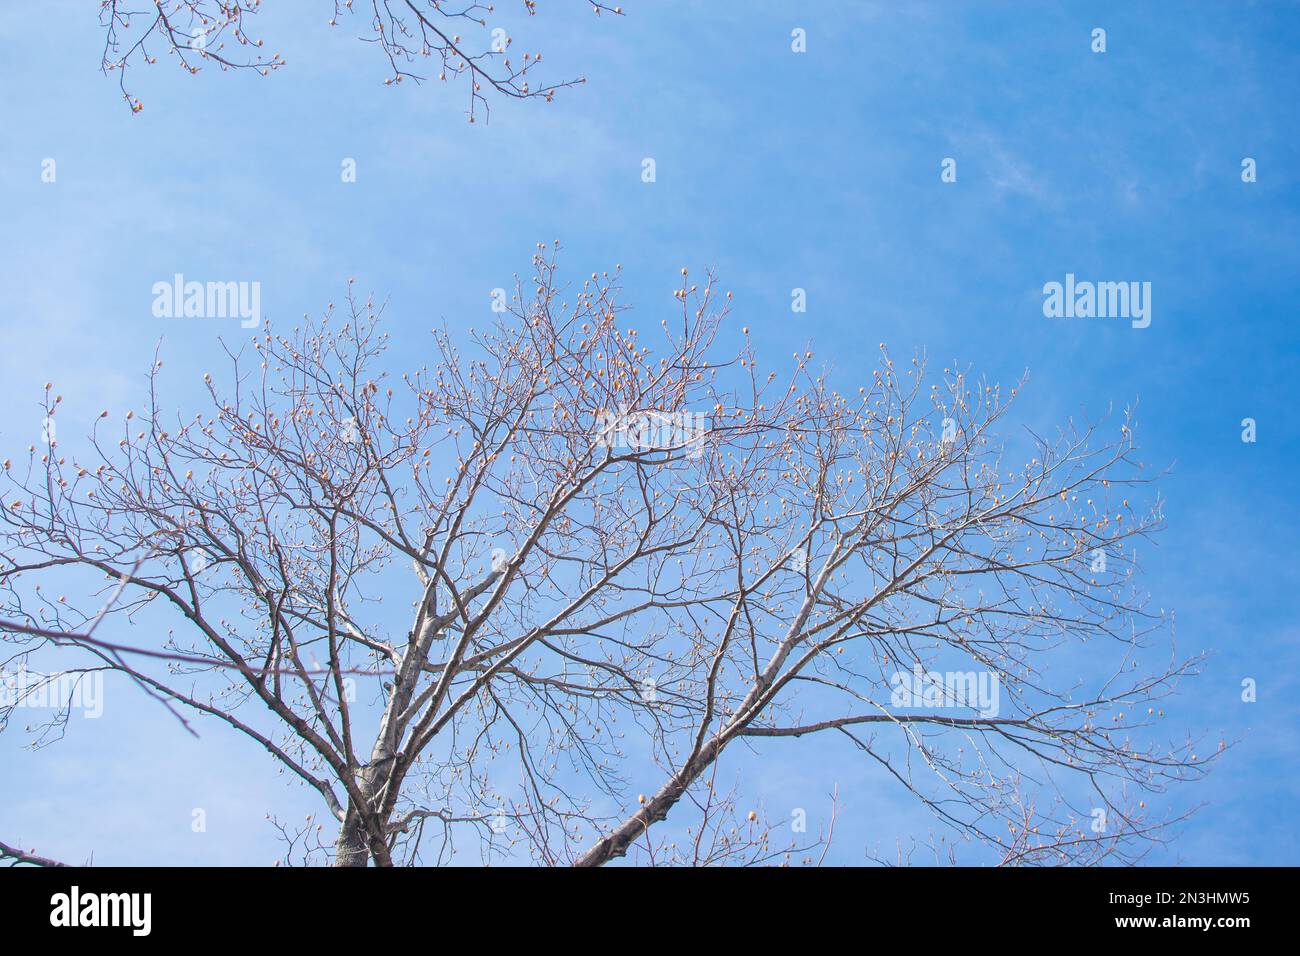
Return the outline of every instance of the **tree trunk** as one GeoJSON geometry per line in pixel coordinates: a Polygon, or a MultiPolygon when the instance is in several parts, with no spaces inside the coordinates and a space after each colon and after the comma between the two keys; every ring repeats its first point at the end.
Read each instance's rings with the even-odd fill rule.
{"type": "Polygon", "coordinates": [[[333,865],[337,867],[364,867],[368,865],[370,855],[364,825],[359,815],[350,807],[347,817],[341,826],[336,842],[335,859],[333,865]]]}
{"type": "MultiPolygon", "coordinates": [[[[336,841],[334,867],[364,867],[368,865],[371,855],[362,807],[358,807],[351,799],[336,841]]],[[[363,797],[369,802],[372,791],[370,767],[362,767],[357,776],[357,785],[363,797]]]]}

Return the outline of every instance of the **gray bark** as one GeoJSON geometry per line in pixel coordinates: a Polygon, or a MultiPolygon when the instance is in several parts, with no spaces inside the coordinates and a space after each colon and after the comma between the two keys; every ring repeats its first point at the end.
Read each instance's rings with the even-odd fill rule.
{"type": "Polygon", "coordinates": [[[716,739],[709,743],[681,769],[634,814],[594,845],[574,863],[579,867],[598,867],[624,855],[633,842],[642,836],[653,824],[666,818],[670,810],[717,757],[722,744],[716,739]]]}

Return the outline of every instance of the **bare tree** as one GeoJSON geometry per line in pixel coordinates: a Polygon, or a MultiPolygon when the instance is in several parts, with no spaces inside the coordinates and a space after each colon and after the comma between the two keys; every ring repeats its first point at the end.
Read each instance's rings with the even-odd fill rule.
{"type": "MultiPolygon", "coordinates": [[[[464,0],[361,0],[362,13],[354,11],[354,0],[333,0],[332,27],[351,14],[366,19],[361,39],[380,47],[392,71],[385,84],[419,83],[435,73],[442,82],[464,80],[469,96],[467,115],[472,124],[478,112],[490,113],[489,92],[516,99],[541,98],[549,102],[559,90],[586,82],[583,78],[534,84],[534,75],[543,59],[540,51],[511,53],[512,39],[502,27],[491,27],[487,17],[495,12],[494,4],[464,0]]],[[[194,75],[209,64],[225,70],[252,70],[266,77],[287,64],[280,52],[266,53],[263,39],[251,35],[246,22],[262,8],[262,0],[159,0],[151,4],[121,0],[100,0],[100,18],[106,33],[101,67],[106,74],[117,72],[122,95],[134,113],[143,110],[143,103],[128,91],[126,74],[133,63],[157,64],[157,50],[174,59],[183,70],[194,75]]],[[[594,0],[578,0],[595,14],[623,15],[623,8],[594,0]]],[[[528,17],[537,15],[538,0],[521,0],[528,17]]]]}
{"type": "MultiPolygon", "coordinates": [[[[151,370],[148,407],[115,423],[100,415],[84,462],[68,461],[55,443],[30,449],[26,465],[5,461],[1,626],[11,665],[56,654],[71,670],[97,668],[145,690],[186,722],[198,714],[243,733],[319,796],[338,828],[332,851],[307,828],[280,831],[309,860],[327,851],[338,865],[439,862],[466,845],[491,858],[599,865],[630,853],[645,863],[808,861],[830,833],[797,844],[718,782],[779,738],[832,737],[931,808],[947,839],[986,844],[1005,865],[1137,859],[1165,830],[1144,800],[1207,764],[1191,740],[1162,738],[1158,703],[1197,662],[1151,654],[1172,632],[1136,589],[1134,545],[1162,521],[1138,461],[1130,415],[1105,427],[1065,425],[1055,436],[997,437],[1022,385],[1006,390],[951,366],[927,386],[920,356],[897,365],[882,346],[880,364],[843,393],[807,351],[781,371],[760,366],[747,329],[728,324],[729,294],[683,273],[673,317],[651,333],[627,323],[616,268],[565,292],[556,276],[556,249],[539,245],[531,276],[498,302],[499,320],[462,355],[445,330],[433,333],[435,361],[394,378],[384,368],[383,305],[348,293],[345,307],[283,337],[261,331],[224,372],[203,374],[210,404],[202,414],[170,413],[158,395],[160,362],[151,370]],[[650,795],[629,792],[629,770],[654,764],[662,782],[650,795]],[[1086,668],[1066,656],[1086,647],[1086,668]]],[[[61,400],[49,386],[43,412],[53,420],[61,400]]]]}

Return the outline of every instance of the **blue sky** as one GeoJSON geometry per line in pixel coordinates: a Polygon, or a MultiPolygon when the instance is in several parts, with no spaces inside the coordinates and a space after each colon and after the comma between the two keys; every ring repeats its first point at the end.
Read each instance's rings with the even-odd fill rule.
{"type": "MultiPolygon", "coordinates": [[[[146,109],[133,117],[98,67],[103,39],[93,3],[50,2],[47,15],[0,21],[0,57],[7,86],[0,143],[0,342],[0,450],[9,455],[39,439],[43,382],[64,394],[60,436],[84,432],[99,409],[137,406],[158,340],[176,398],[188,400],[229,324],[155,319],[150,287],[174,275],[259,280],[264,315],[282,325],[339,298],[348,279],[391,300],[388,329],[400,348],[418,348],[436,323],[460,330],[489,321],[489,292],[526,270],[536,242],[562,240],[562,268],[574,278],[623,263],[627,301],[647,323],[670,307],[679,267],[715,268],[761,351],[775,358],[810,347],[848,381],[875,362],[880,340],[901,356],[923,348],[940,365],[954,359],[1005,383],[1031,373],[1014,421],[1036,428],[1137,403],[1144,461],[1163,468],[1168,528],[1142,555],[1156,604],[1176,610],[1179,650],[1214,655],[1169,711],[1186,728],[1239,741],[1208,778],[1176,798],[1207,805],[1153,861],[1207,864],[1300,864],[1293,810],[1300,797],[1300,629],[1294,619],[1298,416],[1287,402],[1297,362],[1300,63],[1300,6],[1284,3],[896,3],[628,0],[625,19],[591,17],[576,0],[550,0],[515,36],[545,52],[548,79],[585,73],[588,83],[547,103],[493,101],[490,123],[466,124],[460,87],[384,85],[384,62],[347,21],[328,29],[329,2],[270,3],[254,22],[290,65],[266,80],[250,74],[184,76],[166,60],[132,77],[146,109]],[[1042,285],[1065,278],[1151,282],[1152,324],[1043,317],[1042,285]],[[807,289],[807,313],[790,313],[791,288],[807,289]],[[1258,702],[1240,702],[1244,677],[1258,680],[1258,702]],[[57,183],[41,183],[42,159],[57,160],[57,183]],[[1090,51],[1092,28],[1107,30],[1107,52],[1090,51]],[[957,160],[957,182],[939,181],[944,157],[957,160]],[[1244,417],[1257,419],[1258,441],[1241,442],[1244,417]],[[794,27],[807,30],[807,53],[790,50],[794,27]],[[1242,158],[1256,160],[1258,182],[1241,181],[1242,158]],[[343,159],[356,159],[357,182],[340,182],[343,159]],[[656,159],[657,182],[641,182],[643,158],[656,159]]],[[[55,856],[109,863],[266,863],[280,852],[265,813],[294,818],[320,809],[249,744],[216,732],[192,740],[145,699],[119,695],[100,721],[76,721],[66,741],[33,754],[13,728],[0,737],[0,838],[55,856]],[[209,808],[208,833],[190,833],[192,807],[209,808]]],[[[855,864],[930,826],[928,816],[845,751],[827,750],[814,767],[790,742],[727,768],[764,805],[817,804],[838,784],[842,804],[834,860],[855,864]]]]}

